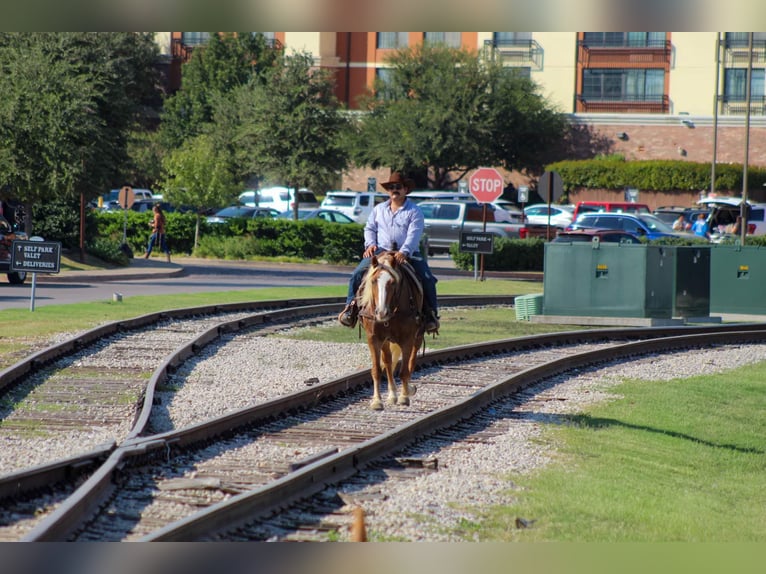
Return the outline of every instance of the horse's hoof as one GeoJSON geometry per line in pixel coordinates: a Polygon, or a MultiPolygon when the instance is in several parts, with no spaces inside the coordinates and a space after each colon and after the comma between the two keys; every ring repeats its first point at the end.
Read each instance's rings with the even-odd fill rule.
{"type": "Polygon", "coordinates": [[[398,405],[403,406],[408,406],[410,405],[410,401],[408,396],[400,396],[397,402],[398,405]]]}
{"type": "Polygon", "coordinates": [[[383,410],[383,405],[381,401],[379,400],[372,400],[370,404],[370,408],[373,410],[379,411],[383,410]]]}
{"type": "Polygon", "coordinates": [[[397,404],[397,396],[392,394],[388,396],[387,401],[388,404],[393,405],[397,404]]]}
{"type": "Polygon", "coordinates": [[[410,383],[408,386],[408,396],[413,396],[416,394],[417,390],[417,389],[416,385],[410,383]]]}

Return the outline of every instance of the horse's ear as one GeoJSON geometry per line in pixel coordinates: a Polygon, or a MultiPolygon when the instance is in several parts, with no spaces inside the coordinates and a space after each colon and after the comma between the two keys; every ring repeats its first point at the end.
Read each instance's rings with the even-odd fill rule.
{"type": "Polygon", "coordinates": [[[371,267],[376,267],[378,264],[378,260],[376,255],[373,255],[371,259],[371,264],[370,262],[371,267]]]}

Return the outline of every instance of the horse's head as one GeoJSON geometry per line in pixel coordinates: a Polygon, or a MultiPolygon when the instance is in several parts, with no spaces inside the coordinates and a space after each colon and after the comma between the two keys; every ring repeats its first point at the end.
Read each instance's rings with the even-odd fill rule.
{"type": "Polygon", "coordinates": [[[377,256],[373,256],[365,280],[362,298],[362,307],[371,310],[375,322],[388,322],[397,311],[398,296],[402,278],[398,264],[392,252],[387,252],[377,256]]]}

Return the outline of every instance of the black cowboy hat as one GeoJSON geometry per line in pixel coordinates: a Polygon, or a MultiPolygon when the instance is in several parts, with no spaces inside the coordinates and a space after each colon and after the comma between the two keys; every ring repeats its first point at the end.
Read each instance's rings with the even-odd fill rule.
{"type": "Polygon", "coordinates": [[[389,181],[380,183],[384,189],[388,189],[393,184],[401,184],[410,191],[414,186],[414,182],[411,178],[406,178],[401,172],[395,171],[390,174],[389,181]]]}

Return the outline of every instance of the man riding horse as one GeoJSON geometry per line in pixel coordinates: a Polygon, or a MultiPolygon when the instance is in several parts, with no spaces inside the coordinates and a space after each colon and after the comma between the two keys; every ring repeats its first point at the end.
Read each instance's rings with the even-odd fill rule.
{"type": "Polygon", "coordinates": [[[418,251],[420,242],[424,229],[424,216],[417,204],[407,198],[407,194],[413,189],[414,183],[400,172],[392,172],[389,181],[380,184],[389,193],[389,200],[375,206],[366,223],[364,231],[365,245],[363,257],[350,278],[346,304],[338,319],[343,326],[352,327],[356,326],[359,310],[355,295],[369,266],[372,256],[392,249],[397,251],[396,258],[399,263],[409,262],[414,269],[423,286],[425,332],[430,333],[438,332],[439,326],[436,287],[437,280],[433,275],[426,261],[418,251]]]}

